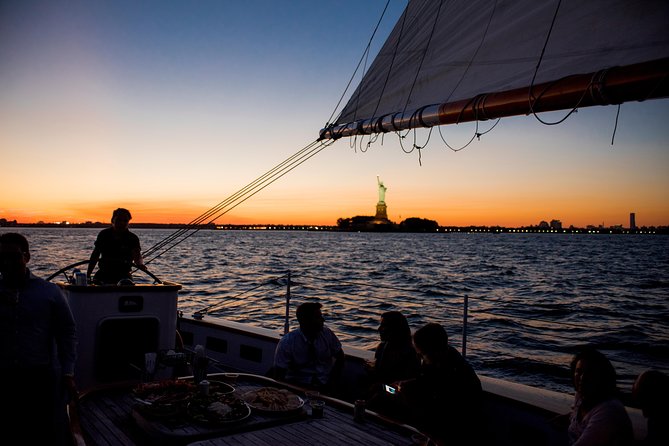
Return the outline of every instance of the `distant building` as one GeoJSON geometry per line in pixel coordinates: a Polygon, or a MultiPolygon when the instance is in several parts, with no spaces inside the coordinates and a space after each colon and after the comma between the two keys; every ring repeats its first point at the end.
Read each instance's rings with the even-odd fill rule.
{"type": "Polygon", "coordinates": [[[562,222],[559,220],[554,220],[556,219],[550,221],[550,228],[556,230],[562,230],[562,222]]]}
{"type": "Polygon", "coordinates": [[[545,221],[542,220],[539,224],[538,227],[541,229],[549,229],[550,227],[549,223],[545,221]]]}
{"type": "Polygon", "coordinates": [[[629,226],[630,230],[636,230],[637,228],[635,218],[635,213],[630,213],[629,222],[629,226]]]}

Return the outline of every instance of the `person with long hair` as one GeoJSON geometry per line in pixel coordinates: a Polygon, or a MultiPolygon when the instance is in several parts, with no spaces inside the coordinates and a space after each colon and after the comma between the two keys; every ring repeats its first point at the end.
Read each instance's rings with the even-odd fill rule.
{"type": "Polygon", "coordinates": [[[373,369],[376,381],[385,384],[391,384],[398,381],[415,378],[419,372],[420,361],[412,343],[412,334],[406,317],[400,311],[389,311],[382,314],[379,329],[380,342],[376,348],[373,369]]]}
{"type": "Polygon", "coordinates": [[[386,386],[396,387],[398,382],[416,378],[420,368],[420,360],[413,345],[411,329],[405,316],[400,311],[389,311],[382,314],[378,329],[380,341],[375,350],[374,360],[369,366],[366,387],[367,388],[365,398],[369,407],[373,410],[382,413],[387,416],[398,418],[402,417],[402,407],[393,395],[388,393],[386,386]]]}
{"type": "Polygon", "coordinates": [[[615,446],[633,444],[633,431],[631,422],[623,404],[618,397],[618,389],[616,383],[616,372],[610,361],[600,351],[587,347],[575,354],[570,364],[571,375],[575,392],[575,401],[569,419],[568,436],[570,446],[587,446],[600,445],[615,446]]]}

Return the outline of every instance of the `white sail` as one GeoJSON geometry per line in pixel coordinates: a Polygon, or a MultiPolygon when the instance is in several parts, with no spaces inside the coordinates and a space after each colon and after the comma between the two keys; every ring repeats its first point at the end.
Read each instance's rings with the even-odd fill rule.
{"type": "Polygon", "coordinates": [[[669,70],[669,0],[458,0],[454,1],[412,0],[334,125],[321,133],[326,138],[492,118],[535,112],[669,96],[667,76],[669,70]]]}

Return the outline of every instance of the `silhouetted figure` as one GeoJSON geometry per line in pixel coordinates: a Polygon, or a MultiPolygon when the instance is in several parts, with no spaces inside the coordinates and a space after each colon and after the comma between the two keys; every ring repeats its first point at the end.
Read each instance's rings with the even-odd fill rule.
{"type": "Polygon", "coordinates": [[[297,307],[296,314],[300,327],[284,335],[279,342],[275,351],[274,368],[274,374],[277,379],[288,381],[303,387],[318,389],[326,393],[331,392],[335,387],[343,366],[344,355],[340,341],[337,337],[329,328],[324,326],[324,319],[321,312],[322,304],[315,302],[306,302],[297,307]]]}
{"type": "Polygon", "coordinates": [[[144,270],[145,268],[141,254],[140,239],[128,229],[131,215],[127,209],[119,208],[114,210],[111,221],[112,226],[100,231],[95,242],[95,247],[90,258],[87,273],[90,278],[99,259],[99,269],[92,281],[99,284],[115,284],[124,279],[132,280],[131,270],[133,265],[140,269],[144,270]]]}
{"type": "Polygon", "coordinates": [[[384,385],[396,386],[396,382],[416,378],[420,368],[420,360],[413,345],[411,331],[407,320],[400,311],[390,311],[382,314],[378,329],[381,342],[377,346],[375,353],[374,361],[369,370],[369,378],[368,393],[366,397],[368,406],[373,410],[392,416],[396,415],[394,412],[397,399],[385,390],[384,385]]]}
{"type": "Polygon", "coordinates": [[[645,446],[664,446],[669,445],[669,376],[657,370],[647,370],[640,374],[636,380],[633,387],[633,397],[647,419],[647,435],[642,444],[645,446]]]}
{"type": "Polygon", "coordinates": [[[0,236],[0,329],[0,437],[3,445],[13,438],[16,444],[35,445],[60,445],[69,440],[65,409],[68,398],[77,398],[73,375],[76,356],[76,333],[75,322],[67,301],[58,286],[33,275],[26,266],[30,259],[29,243],[25,237],[16,233],[5,233],[0,236]]]}
{"type": "Polygon", "coordinates": [[[586,348],[576,354],[570,364],[571,373],[575,392],[575,402],[570,415],[570,423],[568,429],[569,444],[576,446],[605,445],[630,445],[633,441],[633,431],[631,422],[624,406],[618,398],[619,393],[616,384],[616,372],[609,360],[600,352],[591,348],[586,348]]]}
{"type": "Polygon", "coordinates": [[[448,344],[448,336],[443,327],[436,323],[429,323],[416,331],[413,338],[415,348],[422,360],[421,370],[417,378],[399,383],[398,395],[409,410],[409,422],[425,432],[438,444],[458,445],[463,444],[477,444],[477,425],[480,421],[482,400],[482,390],[480,380],[471,366],[455,349],[448,344]]]}

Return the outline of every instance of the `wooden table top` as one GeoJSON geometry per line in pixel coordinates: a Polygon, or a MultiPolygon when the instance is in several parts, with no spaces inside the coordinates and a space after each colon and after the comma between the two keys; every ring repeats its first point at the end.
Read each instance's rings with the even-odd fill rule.
{"type": "MultiPolygon", "coordinates": [[[[324,396],[325,406],[323,418],[310,417],[310,409],[307,404],[301,409],[285,415],[268,414],[252,409],[250,416],[238,422],[214,427],[197,424],[186,418],[176,419],[152,419],[145,417],[136,409],[138,404],[131,391],[132,386],[127,385],[92,391],[81,398],[79,409],[79,421],[88,445],[145,445],[162,444],[200,446],[227,445],[261,445],[274,446],[286,444],[295,445],[412,445],[412,436],[418,432],[410,426],[395,423],[367,411],[364,422],[355,422],[353,418],[353,406],[346,402],[324,396]]],[[[304,399],[305,395],[302,390],[259,375],[240,374],[233,384],[236,396],[254,388],[265,387],[286,388],[304,399]]],[[[209,379],[226,381],[224,374],[213,374],[209,379]]]]}

